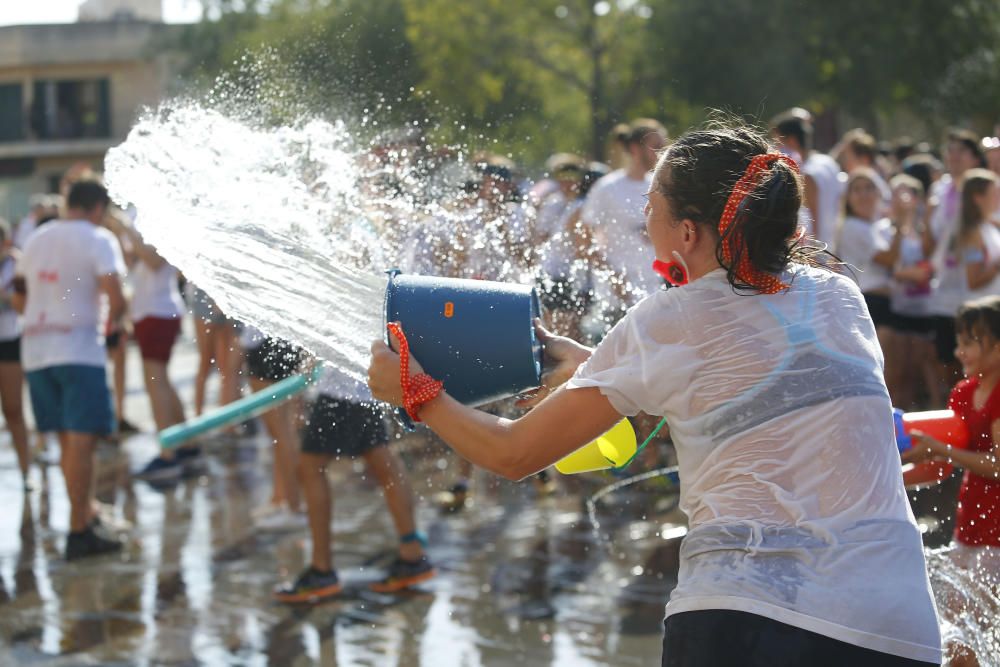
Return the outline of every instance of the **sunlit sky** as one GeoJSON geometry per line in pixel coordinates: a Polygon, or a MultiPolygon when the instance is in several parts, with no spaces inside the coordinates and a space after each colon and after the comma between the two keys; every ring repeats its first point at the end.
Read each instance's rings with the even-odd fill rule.
{"type": "MultiPolygon", "coordinates": [[[[77,18],[77,10],[83,0],[0,0],[0,25],[21,24],[74,22],[77,18]]],[[[197,21],[201,15],[201,3],[197,0],[163,0],[164,19],[169,23],[197,21]]]]}

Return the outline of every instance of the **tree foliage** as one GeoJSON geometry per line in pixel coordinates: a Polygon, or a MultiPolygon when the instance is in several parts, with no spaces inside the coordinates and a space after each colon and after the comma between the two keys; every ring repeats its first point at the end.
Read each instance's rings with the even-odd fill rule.
{"type": "Polygon", "coordinates": [[[384,123],[418,122],[446,140],[496,145],[536,163],[555,150],[574,150],[601,157],[612,124],[640,115],[659,117],[674,131],[682,130],[714,107],[761,119],[793,104],[844,116],[877,132],[900,111],[926,117],[928,130],[952,122],[992,125],[1000,114],[998,51],[1000,40],[1000,4],[992,0],[911,0],[905,3],[846,0],[494,0],[270,0],[265,7],[256,0],[207,0],[210,18],[183,31],[179,45],[189,55],[188,80],[208,81],[223,71],[244,85],[259,86],[260,71],[245,71],[243,53],[264,54],[283,65],[269,75],[305,108],[342,114],[375,115],[384,123]]]}

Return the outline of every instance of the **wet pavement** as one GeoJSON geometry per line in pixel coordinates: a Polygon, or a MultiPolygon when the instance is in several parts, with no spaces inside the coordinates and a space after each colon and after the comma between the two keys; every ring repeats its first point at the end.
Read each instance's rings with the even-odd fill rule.
{"type": "MultiPolygon", "coordinates": [[[[395,538],[379,491],[359,463],[344,460],[333,468],[335,564],[346,585],[341,598],[315,607],[288,608],[270,601],[270,589],[305,566],[308,532],[255,533],[250,513],[270,498],[271,452],[265,437],[241,438],[218,436],[206,439],[206,474],[163,491],[128,476],[156,452],[152,421],[141,384],[137,351],[130,347],[127,416],[149,432],[100,448],[99,497],[132,525],[125,553],[67,564],[61,557],[69,515],[55,442],[49,443],[49,463],[32,467],[32,491],[23,495],[12,449],[5,438],[0,445],[0,665],[431,665],[647,665],[659,663],[663,606],[675,581],[679,540],[685,534],[674,488],[661,477],[610,494],[597,509],[598,530],[589,521],[584,501],[614,478],[604,476],[557,478],[558,492],[543,499],[533,483],[511,484],[480,474],[474,480],[474,503],[460,513],[442,514],[430,499],[455,478],[453,455],[423,434],[405,436],[394,444],[405,460],[420,500],[417,522],[430,538],[429,554],[439,569],[438,577],[403,595],[377,595],[366,588],[393,556],[395,538]]],[[[189,407],[196,358],[190,343],[178,348],[171,372],[189,407]]]]}

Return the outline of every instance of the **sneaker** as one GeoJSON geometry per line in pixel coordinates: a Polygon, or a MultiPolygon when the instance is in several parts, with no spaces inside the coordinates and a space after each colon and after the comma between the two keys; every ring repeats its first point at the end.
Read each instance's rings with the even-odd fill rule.
{"type": "Polygon", "coordinates": [[[122,533],[130,531],[134,528],[133,523],[123,517],[119,517],[116,513],[113,506],[103,503],[97,503],[95,515],[91,522],[92,527],[100,527],[112,533],[122,533]]]}
{"type": "Polygon", "coordinates": [[[372,583],[369,587],[372,591],[382,593],[391,593],[403,590],[430,579],[436,575],[436,571],[426,556],[421,556],[418,560],[414,561],[403,560],[400,556],[390,565],[387,575],[382,580],[372,583]]]}
{"type": "Polygon", "coordinates": [[[158,456],[150,461],[145,467],[133,475],[137,479],[162,482],[179,480],[183,471],[183,467],[177,456],[169,460],[158,456]]]}
{"type": "Polygon", "coordinates": [[[182,447],[177,449],[175,453],[175,458],[182,466],[181,477],[191,477],[201,475],[205,470],[204,461],[201,457],[202,451],[199,445],[194,447],[182,447]]]}
{"type": "Polygon", "coordinates": [[[122,435],[139,433],[140,429],[126,419],[119,419],[117,427],[117,432],[122,435]]]}
{"type": "Polygon", "coordinates": [[[65,549],[65,558],[68,562],[93,556],[118,552],[123,548],[123,543],[115,539],[106,537],[100,534],[98,529],[92,525],[79,532],[71,532],[67,537],[65,549]]]}
{"type": "Polygon", "coordinates": [[[308,526],[308,518],[306,514],[302,512],[295,512],[282,505],[273,512],[255,519],[254,524],[257,529],[266,532],[277,532],[297,530],[308,526]]]}
{"type": "Polygon", "coordinates": [[[342,586],[334,569],[328,572],[322,572],[310,566],[300,574],[294,583],[287,583],[275,589],[272,596],[278,601],[289,604],[303,603],[314,604],[335,596],[341,592],[342,586]]]}

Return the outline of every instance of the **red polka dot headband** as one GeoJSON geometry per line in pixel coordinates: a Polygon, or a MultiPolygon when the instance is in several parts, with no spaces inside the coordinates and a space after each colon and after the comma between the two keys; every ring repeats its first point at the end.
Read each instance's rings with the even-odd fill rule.
{"type": "MultiPolygon", "coordinates": [[[[759,183],[762,174],[770,169],[779,160],[786,163],[798,174],[798,166],[793,159],[781,153],[771,152],[754,156],[743,175],[734,186],[719,222],[719,232],[723,259],[731,264],[735,255],[734,249],[743,246],[743,234],[739,226],[730,230],[740,211],[742,204],[759,183]]],[[[765,294],[774,294],[789,287],[772,274],[760,270],[753,266],[748,253],[744,250],[740,255],[738,263],[734,268],[737,278],[744,283],[765,294]]]]}

